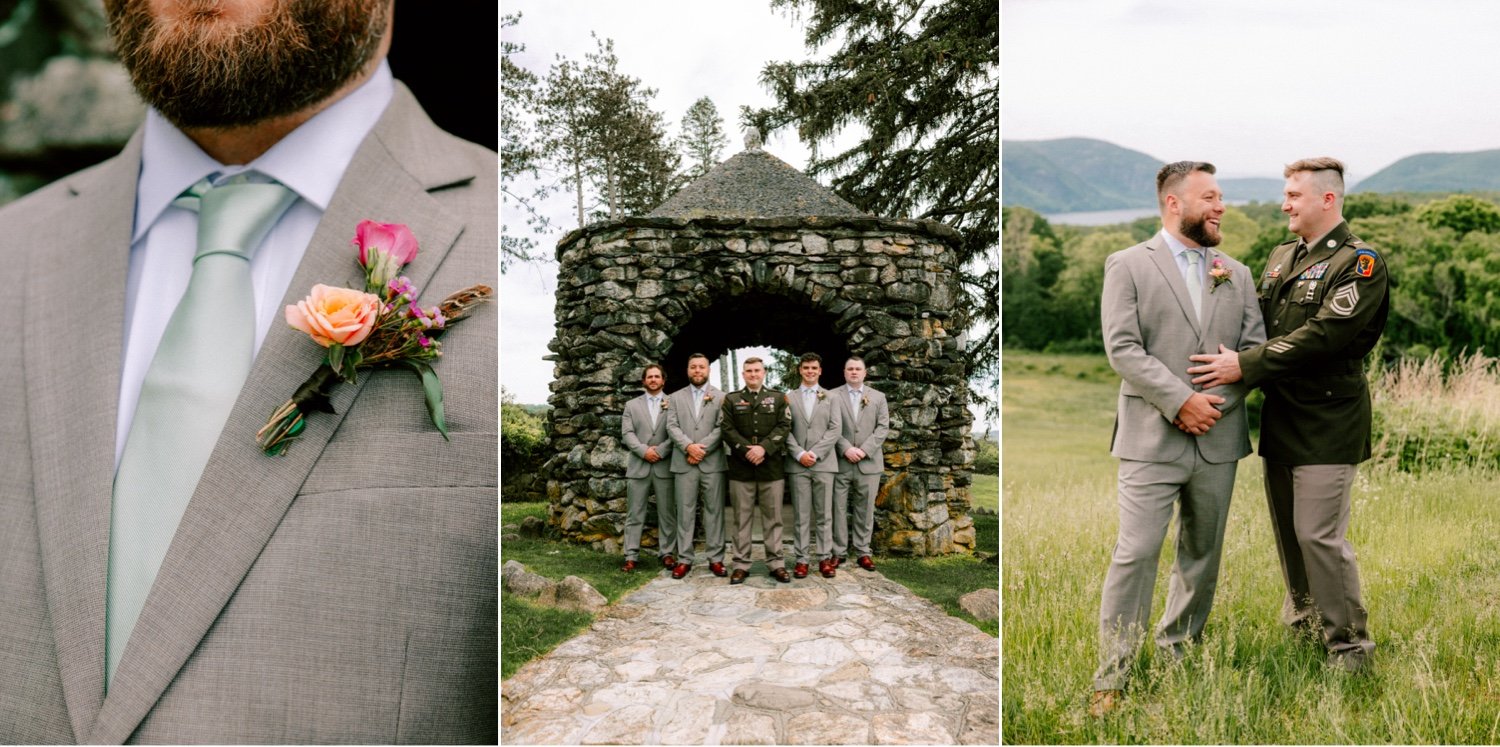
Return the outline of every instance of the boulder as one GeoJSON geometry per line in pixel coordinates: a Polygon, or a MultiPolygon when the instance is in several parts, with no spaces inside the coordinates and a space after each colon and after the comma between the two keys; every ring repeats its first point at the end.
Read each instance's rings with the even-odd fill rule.
{"type": "Polygon", "coordinates": [[[579,577],[570,575],[564,578],[562,582],[556,586],[556,606],[563,609],[584,612],[592,614],[597,613],[607,606],[608,600],[599,592],[587,582],[579,577]]]}
{"type": "Polygon", "coordinates": [[[999,601],[997,589],[980,589],[964,595],[959,599],[959,606],[978,620],[985,621],[994,619],[998,617],[998,607],[999,601]]]}

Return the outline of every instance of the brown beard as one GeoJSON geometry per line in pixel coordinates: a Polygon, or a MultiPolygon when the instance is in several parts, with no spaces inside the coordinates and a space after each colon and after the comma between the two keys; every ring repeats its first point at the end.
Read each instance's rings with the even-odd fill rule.
{"type": "Polygon", "coordinates": [[[386,0],[277,0],[261,21],[246,27],[224,29],[212,2],[197,3],[182,20],[158,21],[152,17],[147,0],[117,0],[105,3],[118,54],[141,97],[179,128],[239,127],[298,112],[327,98],[357,76],[377,53],[389,20],[386,0]]]}

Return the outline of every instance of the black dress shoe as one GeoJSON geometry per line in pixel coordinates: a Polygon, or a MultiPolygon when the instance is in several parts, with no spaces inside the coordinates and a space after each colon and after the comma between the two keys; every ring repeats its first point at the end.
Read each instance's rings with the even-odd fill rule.
{"type": "Polygon", "coordinates": [[[741,584],[745,581],[748,576],[748,572],[741,569],[735,569],[731,575],[729,583],[732,585],[741,584]]]}
{"type": "Polygon", "coordinates": [[[791,578],[785,568],[775,568],[769,572],[770,577],[781,583],[790,583],[791,578]]]}

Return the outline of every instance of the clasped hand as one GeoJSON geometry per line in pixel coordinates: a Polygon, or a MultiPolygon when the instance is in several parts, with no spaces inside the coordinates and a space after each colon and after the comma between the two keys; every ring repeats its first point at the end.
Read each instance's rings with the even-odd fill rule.
{"type": "Polygon", "coordinates": [[[1173,422],[1179,429],[1192,435],[1199,436],[1206,434],[1222,415],[1215,405],[1223,404],[1226,400],[1222,396],[1194,392],[1182,406],[1173,422]]]}

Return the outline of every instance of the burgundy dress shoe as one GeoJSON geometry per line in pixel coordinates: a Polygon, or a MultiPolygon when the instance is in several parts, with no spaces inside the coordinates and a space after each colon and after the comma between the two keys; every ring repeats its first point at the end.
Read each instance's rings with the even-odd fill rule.
{"type": "Polygon", "coordinates": [[[690,572],[692,565],[684,563],[678,563],[672,571],[672,578],[680,580],[684,578],[690,572]]]}
{"type": "Polygon", "coordinates": [[[676,559],[671,555],[669,554],[661,557],[661,560],[664,567],[670,569],[674,568],[677,564],[676,559]]]}
{"type": "Polygon", "coordinates": [[[841,565],[844,560],[843,556],[836,556],[831,559],[834,567],[835,568],[841,567],[841,565]]]}
{"type": "Polygon", "coordinates": [[[857,563],[863,569],[869,571],[875,571],[875,565],[869,555],[863,555],[858,558],[857,563]]]}
{"type": "Polygon", "coordinates": [[[719,562],[712,562],[709,566],[710,571],[717,577],[723,577],[728,575],[726,570],[723,564],[719,562]]]}
{"type": "Polygon", "coordinates": [[[790,577],[785,568],[774,568],[769,573],[770,577],[781,583],[790,583],[790,577]]]}
{"type": "Polygon", "coordinates": [[[824,559],[826,560],[820,561],[819,568],[821,575],[825,578],[834,578],[836,575],[836,564],[830,559],[824,559]]]}
{"type": "Polygon", "coordinates": [[[626,573],[633,573],[637,565],[636,560],[626,560],[621,570],[626,573]]]}
{"type": "Polygon", "coordinates": [[[801,579],[806,578],[809,572],[809,567],[807,563],[799,563],[801,562],[795,564],[793,574],[796,578],[801,579]]]}
{"type": "Polygon", "coordinates": [[[741,584],[745,581],[748,576],[748,572],[741,569],[735,569],[731,575],[729,583],[732,585],[741,584]]]}

